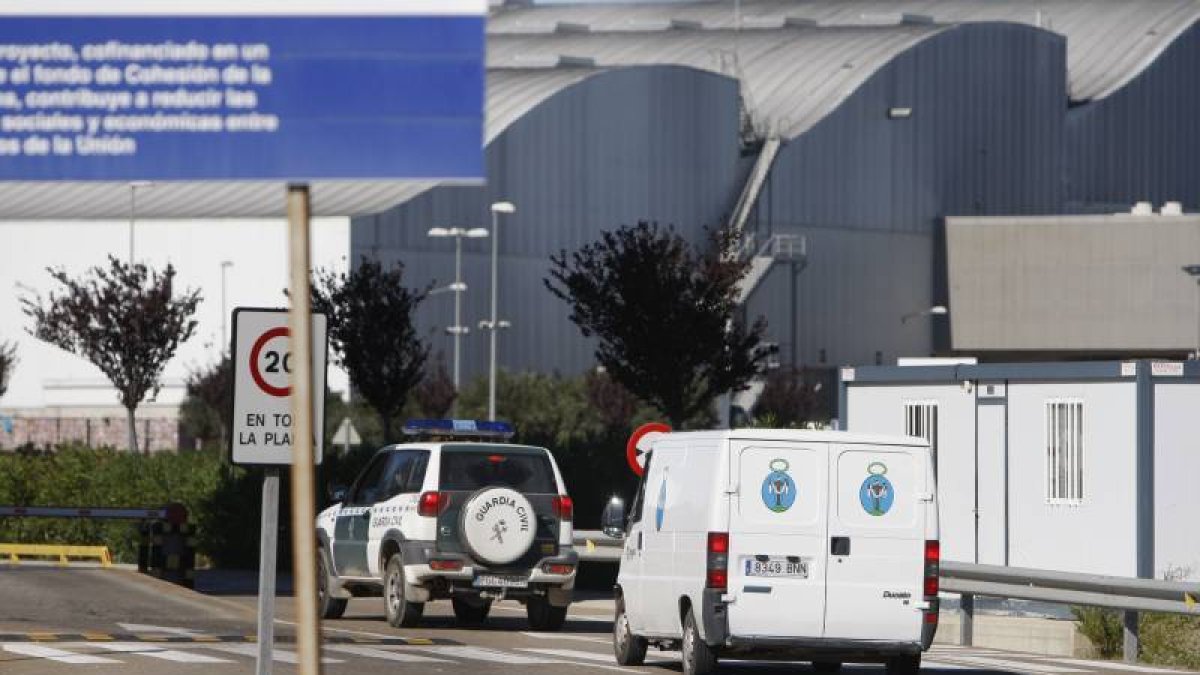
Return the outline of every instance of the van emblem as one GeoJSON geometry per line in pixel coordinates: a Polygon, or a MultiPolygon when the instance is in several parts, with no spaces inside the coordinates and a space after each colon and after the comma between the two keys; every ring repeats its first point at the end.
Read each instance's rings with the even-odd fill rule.
{"type": "Polygon", "coordinates": [[[891,508],[894,501],[894,488],[885,475],[888,469],[884,463],[876,461],[869,464],[867,470],[870,475],[863,482],[859,493],[861,505],[868,514],[874,516],[884,516],[891,508]]]}
{"type": "Polygon", "coordinates": [[[761,496],[765,506],[773,512],[780,513],[787,511],[795,502],[797,495],[797,488],[794,481],[787,472],[790,464],[784,459],[776,458],[769,463],[770,470],[763,482],[761,490],[761,496]]]}
{"type": "Polygon", "coordinates": [[[665,504],[667,493],[667,480],[665,474],[658,494],[655,517],[656,531],[660,531],[663,524],[665,513],[665,504]]]}

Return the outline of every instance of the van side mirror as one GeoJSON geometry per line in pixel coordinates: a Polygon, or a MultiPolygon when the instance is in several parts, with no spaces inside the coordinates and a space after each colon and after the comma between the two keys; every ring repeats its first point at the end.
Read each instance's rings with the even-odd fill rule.
{"type": "Polygon", "coordinates": [[[328,495],[331,502],[338,503],[345,501],[348,490],[347,486],[338,484],[330,486],[328,490],[328,495]]]}
{"type": "Polygon", "coordinates": [[[623,499],[614,495],[603,510],[601,517],[601,529],[607,535],[614,538],[623,538],[625,531],[625,523],[626,517],[625,504],[623,499]]]}

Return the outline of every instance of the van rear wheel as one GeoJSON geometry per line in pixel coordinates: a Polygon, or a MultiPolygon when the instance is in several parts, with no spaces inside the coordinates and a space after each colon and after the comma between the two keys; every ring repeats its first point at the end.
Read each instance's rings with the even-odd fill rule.
{"type": "Polygon", "coordinates": [[[528,599],[526,607],[529,626],[533,631],[558,632],[564,624],[568,608],[554,606],[544,597],[535,596],[528,599]]]}
{"type": "Polygon", "coordinates": [[[689,609],[684,622],[683,632],[682,659],[684,675],[708,675],[716,671],[717,663],[717,657],[715,651],[701,639],[692,610],[689,609]]]}
{"type": "Polygon", "coordinates": [[[886,670],[888,675],[918,675],[920,668],[921,654],[890,657],[887,661],[886,670]]]}
{"type": "Polygon", "coordinates": [[[622,666],[638,666],[643,665],[648,645],[645,639],[632,634],[623,603],[619,599],[614,620],[614,628],[613,645],[617,663],[622,666]]]}

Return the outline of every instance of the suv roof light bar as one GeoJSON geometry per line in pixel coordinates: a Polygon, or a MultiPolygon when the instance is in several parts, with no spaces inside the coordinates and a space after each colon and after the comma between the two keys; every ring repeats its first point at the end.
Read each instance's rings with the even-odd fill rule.
{"type": "Polygon", "coordinates": [[[403,433],[409,436],[475,439],[492,439],[509,440],[516,432],[508,422],[496,421],[460,419],[414,419],[406,422],[403,428],[403,433]]]}

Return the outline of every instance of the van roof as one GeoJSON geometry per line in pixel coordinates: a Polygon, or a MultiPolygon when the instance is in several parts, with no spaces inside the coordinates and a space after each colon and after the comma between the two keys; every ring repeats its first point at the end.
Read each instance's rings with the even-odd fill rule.
{"type": "Polygon", "coordinates": [[[920,437],[843,431],[796,429],[774,428],[741,428],[724,430],[672,432],[659,438],[665,439],[676,436],[685,436],[691,439],[736,440],[768,440],[821,443],[889,445],[904,446],[928,446],[929,442],[920,437]]]}

